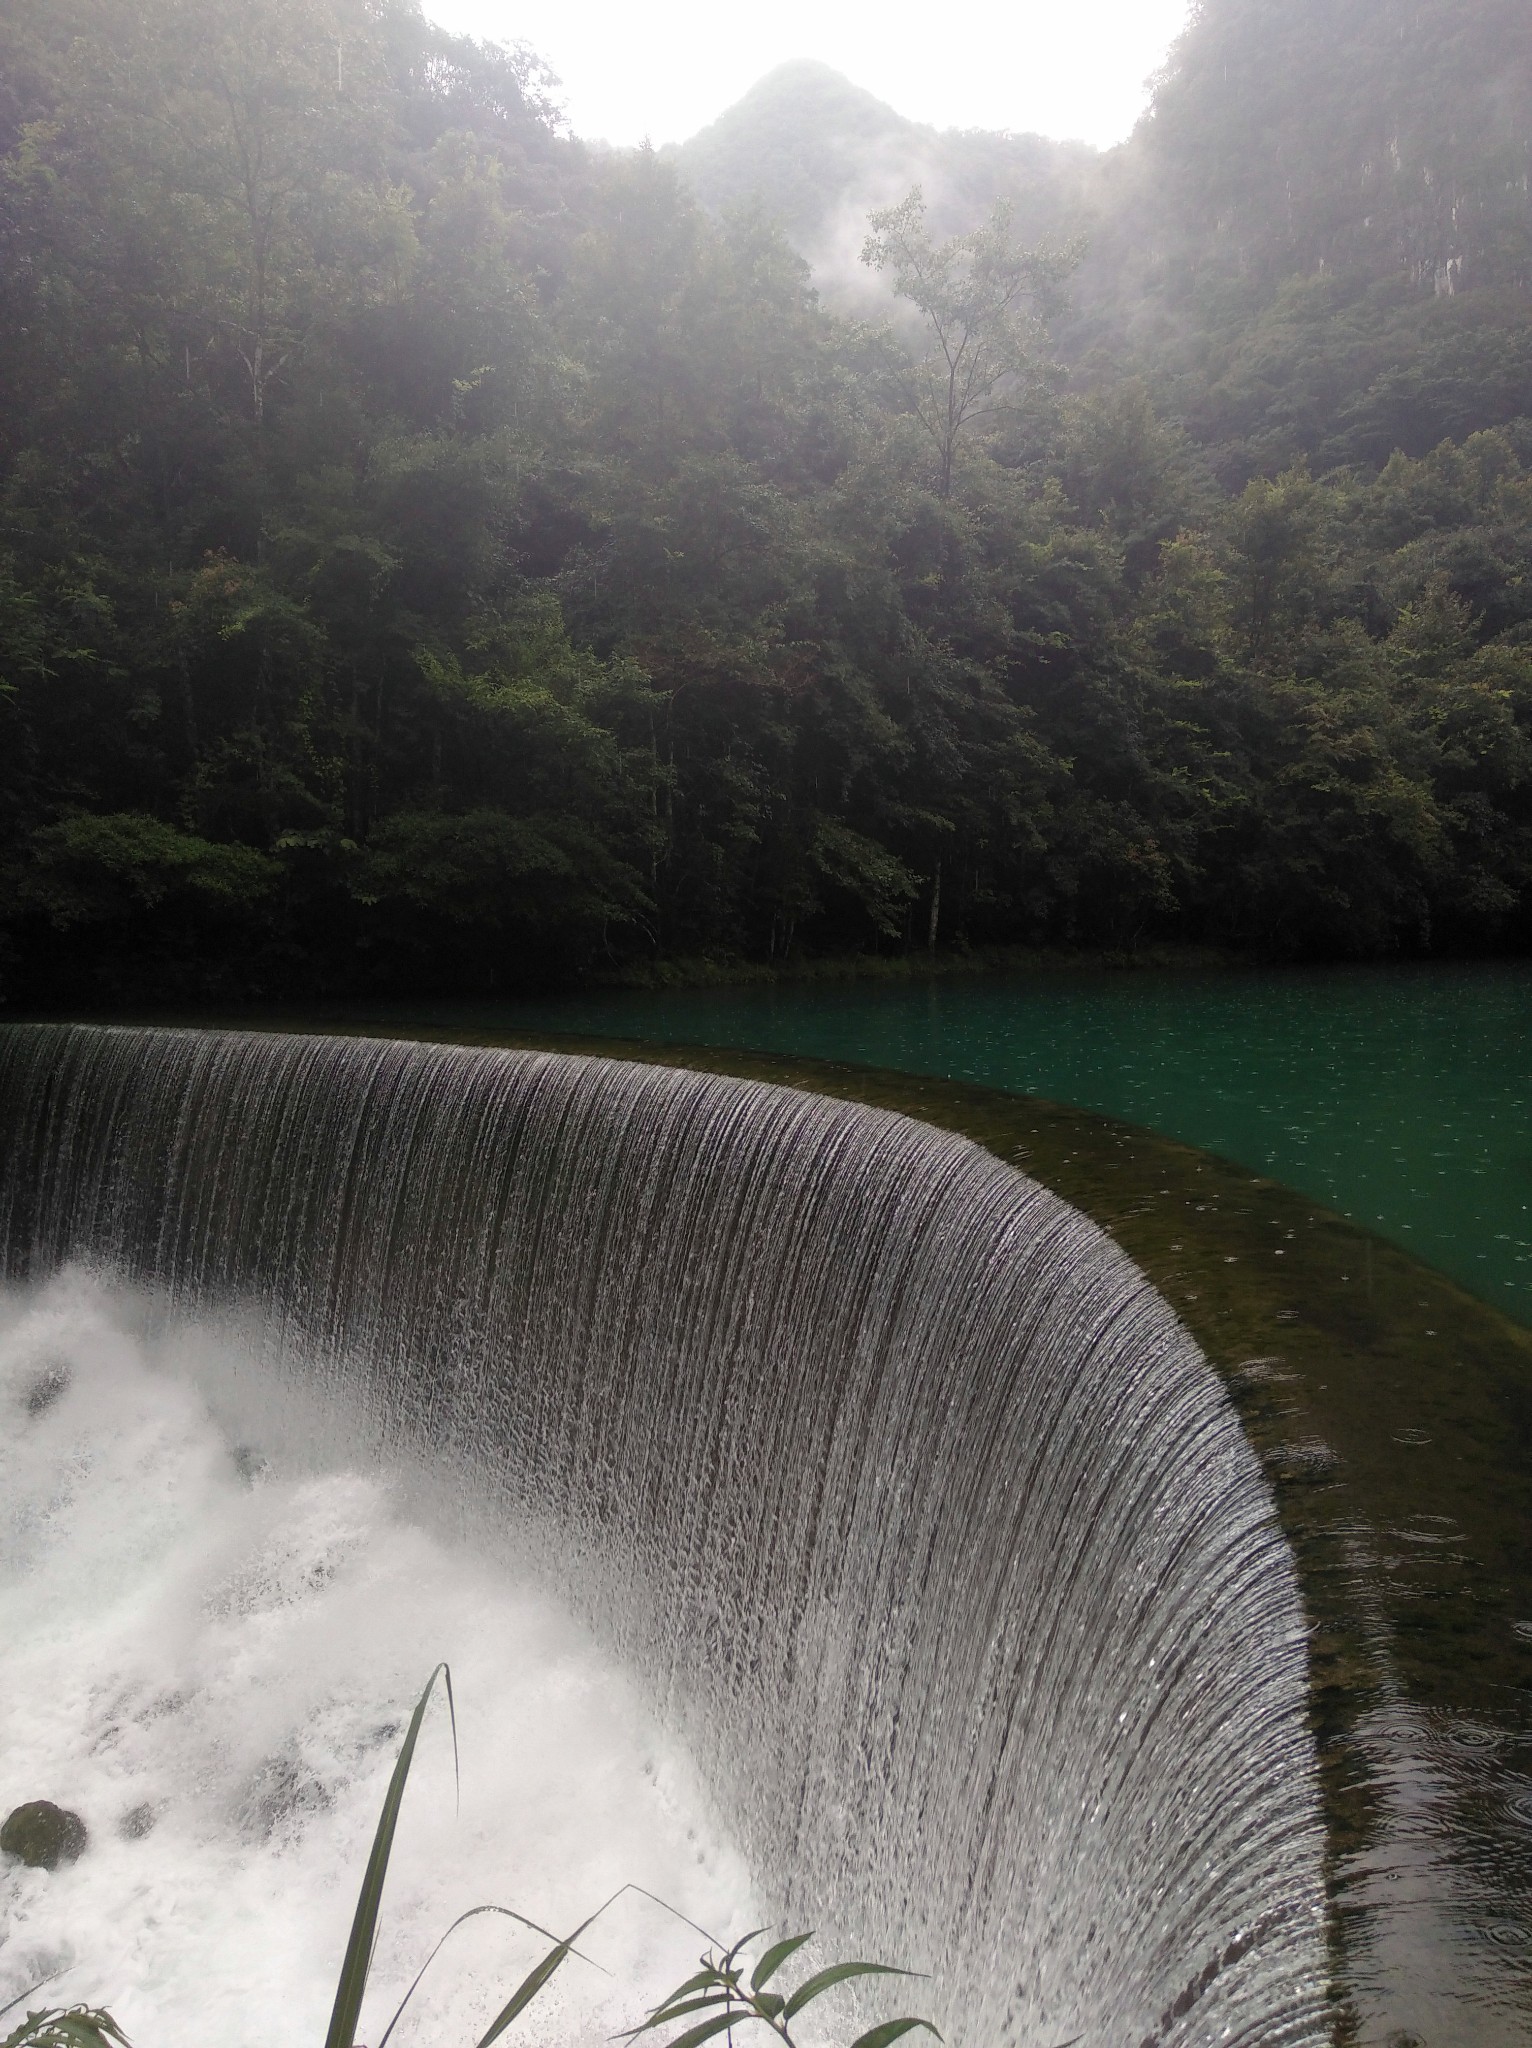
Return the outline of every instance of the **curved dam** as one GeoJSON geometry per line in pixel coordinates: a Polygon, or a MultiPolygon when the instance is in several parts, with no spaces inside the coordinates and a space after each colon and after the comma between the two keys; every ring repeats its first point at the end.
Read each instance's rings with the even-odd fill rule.
{"type": "Polygon", "coordinates": [[[1306,1705],[1305,1625],[1294,1569],[1257,1462],[1215,1377],[1161,1298],[1094,1225],[970,1142],[887,1113],[739,1080],[593,1059],[358,1040],[88,1027],[12,1026],[0,1033],[0,1235],[13,1281],[80,1263],[146,1291],[168,1322],[235,1318],[288,1382],[359,1405],[380,1456],[426,1455],[468,1472],[535,1541],[544,1569],[686,1743],[774,1912],[839,1944],[932,1972],[908,2001],[970,2048],[1179,2048],[1322,2043],[1330,2038],[1319,1804],[1306,1705]]]}

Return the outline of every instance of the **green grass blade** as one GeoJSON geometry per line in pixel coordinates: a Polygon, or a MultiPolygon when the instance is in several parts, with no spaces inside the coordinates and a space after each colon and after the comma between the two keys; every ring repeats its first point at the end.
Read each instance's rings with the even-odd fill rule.
{"type": "Polygon", "coordinates": [[[770,1979],[787,1959],[813,1937],[811,1932],[796,1935],[774,1943],[765,1950],[756,1965],[751,1978],[751,1991],[758,1991],[768,1983],[770,1979]]]}
{"type": "Polygon", "coordinates": [[[526,1977],[477,2044],[477,2048],[488,2048],[538,1995],[570,1953],[569,1944],[559,1943],[526,1977]]]}
{"type": "Polygon", "coordinates": [[[416,1705],[387,1790],[364,1876],[342,1965],[325,2048],[353,2048],[374,1947],[383,1888],[403,1797],[423,1719],[438,1676],[445,1677],[456,1759],[456,1729],[450,1670],[442,1663],[432,1673],[416,1705]]]}
{"type": "Polygon", "coordinates": [[[942,2038],[936,2028],[928,2021],[918,2018],[901,2018],[884,2022],[861,2035],[852,2044],[852,2048],[890,2048],[890,2044],[917,2029],[925,2030],[939,2040],[942,2038]]]}
{"type": "Polygon", "coordinates": [[[648,1900],[672,1917],[702,1936],[714,1950],[722,1950],[723,1945],[717,1936],[681,1912],[668,1901],[640,1885],[630,1883],[621,1888],[625,1892],[631,1892],[648,1900]]]}
{"type": "Polygon", "coordinates": [[[488,1914],[506,1917],[557,1944],[561,1938],[553,1936],[549,1930],[510,1909],[492,1903],[466,1910],[447,1929],[434,1946],[411,1983],[379,2041],[378,2048],[385,2048],[399,2021],[429,1969],[453,1934],[469,1920],[488,1914]]]}
{"type": "Polygon", "coordinates": [[[788,1998],[782,2016],[785,2021],[791,2019],[809,2003],[836,1985],[858,1977],[879,1974],[908,1976],[914,1973],[891,1966],[859,1961],[854,1961],[830,1967],[808,1979],[788,1998]]]}
{"type": "Polygon", "coordinates": [[[574,1950],[574,1946],[589,1926],[612,1904],[609,1900],[581,1924],[568,1939],[560,1941],[521,1983],[490,2027],[480,2039],[477,2048],[488,2048],[541,1991],[552,1976],[574,1950]]]}
{"type": "Polygon", "coordinates": [[[0,2017],[11,2011],[33,1995],[60,1972],[54,1970],[32,1984],[28,1988],[0,2006],[0,2017]]]}

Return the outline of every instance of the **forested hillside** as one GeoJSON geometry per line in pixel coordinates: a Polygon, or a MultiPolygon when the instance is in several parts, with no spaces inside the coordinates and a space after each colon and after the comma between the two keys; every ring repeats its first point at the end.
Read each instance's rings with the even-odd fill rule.
{"type": "Polygon", "coordinates": [[[1226,485],[1305,456],[1318,467],[1384,463],[1396,447],[1420,456],[1441,441],[1526,418],[1532,402],[1532,11],[1522,0],[1205,0],[1159,85],[1152,113],[1129,144],[1102,166],[1083,334],[1156,374],[1156,395],[1205,447],[1226,485]]]}
{"type": "MultiPolygon", "coordinates": [[[[1026,253],[1033,226],[1002,214],[945,250],[936,212],[885,217],[870,251],[906,292],[896,332],[828,313],[781,229],[750,207],[709,213],[653,153],[592,154],[557,128],[535,62],[446,38],[402,0],[12,0],[0,24],[0,974],[8,1001],[520,986],[702,955],[721,961],[1008,942],[1122,948],[1173,938],[1301,957],[1526,946],[1532,927],[1532,391],[1526,369],[1525,27],[1507,6],[1209,0],[1132,155],[1105,168],[1085,266],[1026,253]],[[1372,113],[1337,138],[1296,82],[1238,58],[1241,34],[1300,34],[1317,78],[1331,21],[1358,38],[1378,12],[1429,37],[1448,20],[1511,51],[1442,73],[1370,213],[1335,187],[1340,144],[1371,150],[1372,113]],[[1266,90],[1284,165],[1227,170],[1266,90]],[[1479,117],[1492,72],[1502,127],[1479,117]]],[[[1389,74],[1414,81],[1407,36],[1389,74]]]]}

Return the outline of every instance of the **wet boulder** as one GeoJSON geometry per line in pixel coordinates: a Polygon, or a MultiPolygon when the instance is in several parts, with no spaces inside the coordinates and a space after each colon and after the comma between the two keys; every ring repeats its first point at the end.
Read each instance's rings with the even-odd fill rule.
{"type": "Polygon", "coordinates": [[[16,1857],[29,1866],[53,1870],[76,1861],[88,1844],[88,1830],[79,1815],[48,1800],[33,1800],[16,1807],[0,1827],[0,1851],[16,1857]]]}
{"type": "Polygon", "coordinates": [[[27,1415],[35,1417],[47,1411],[67,1391],[71,1381],[70,1369],[66,1363],[54,1361],[45,1365],[31,1383],[24,1398],[27,1415]]]}

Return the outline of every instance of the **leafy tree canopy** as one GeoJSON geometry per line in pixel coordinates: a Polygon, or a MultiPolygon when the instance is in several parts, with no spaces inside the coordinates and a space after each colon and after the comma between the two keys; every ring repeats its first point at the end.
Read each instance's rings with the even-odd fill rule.
{"type": "MultiPolygon", "coordinates": [[[[1414,90],[1410,58],[1448,35],[1443,8],[1392,9],[1383,43],[1374,0],[1208,0],[1166,76],[1148,131],[1102,175],[1088,252],[1074,273],[997,185],[964,223],[910,198],[859,224],[872,263],[903,291],[890,324],[835,315],[763,204],[706,212],[668,158],[589,152],[560,129],[537,61],[447,36],[401,0],[13,0],[0,25],[0,983],[9,1001],[528,986],[666,961],[1029,943],[1126,948],[1159,938],[1331,957],[1526,944],[1532,863],[1532,469],[1518,101],[1475,125],[1486,73],[1444,56],[1449,116],[1414,90]],[[1371,64],[1397,101],[1400,166],[1374,150],[1373,117],[1339,138],[1301,96],[1331,62],[1371,64]],[[1258,102],[1289,168],[1291,216],[1269,165],[1227,161],[1258,102]],[[1441,255],[1434,195],[1450,172],[1461,244],[1441,255]]],[[[1504,33],[1513,80],[1525,25],[1488,0],[1454,14],[1466,41],[1504,33]]]]}

